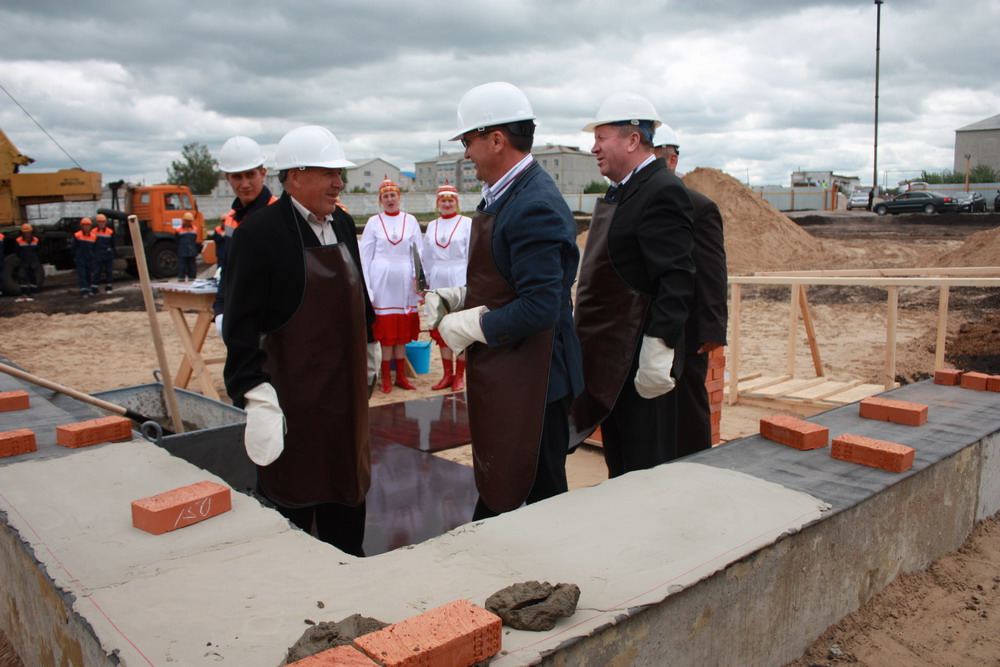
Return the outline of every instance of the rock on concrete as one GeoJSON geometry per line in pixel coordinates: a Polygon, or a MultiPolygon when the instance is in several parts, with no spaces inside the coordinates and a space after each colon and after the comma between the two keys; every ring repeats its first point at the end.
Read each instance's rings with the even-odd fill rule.
{"type": "Polygon", "coordinates": [[[561,583],[553,586],[547,582],[529,581],[515,584],[496,592],[487,599],[485,605],[487,609],[501,618],[505,625],[521,630],[545,631],[553,629],[558,618],[571,616],[575,611],[581,592],[577,585],[561,583]]]}

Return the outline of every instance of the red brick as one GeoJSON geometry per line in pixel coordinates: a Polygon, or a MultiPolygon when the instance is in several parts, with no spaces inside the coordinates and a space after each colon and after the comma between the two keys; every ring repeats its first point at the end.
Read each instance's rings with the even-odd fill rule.
{"type": "Polygon", "coordinates": [[[994,392],[1000,392],[1000,375],[993,375],[988,378],[987,383],[987,390],[994,392]]]}
{"type": "Polygon", "coordinates": [[[56,438],[57,444],[72,448],[81,447],[111,441],[128,440],[132,438],[131,421],[127,418],[119,416],[110,416],[56,427],[56,438]]]}
{"type": "Polygon", "coordinates": [[[352,645],[342,645],[289,664],[287,667],[377,667],[376,663],[352,645]]]}
{"type": "Polygon", "coordinates": [[[711,369],[721,368],[724,369],[726,364],[726,360],[724,355],[715,356],[711,354],[708,361],[708,368],[711,369]]]}
{"type": "Polygon", "coordinates": [[[465,600],[458,600],[355,639],[354,643],[370,657],[387,667],[432,666],[444,665],[467,666],[486,659],[497,653],[501,647],[502,620],[497,616],[465,600]]]}
{"type": "Polygon", "coordinates": [[[0,433],[0,457],[7,457],[37,451],[35,434],[29,429],[19,429],[0,433]]]}
{"type": "Polygon", "coordinates": [[[723,401],[724,393],[721,389],[717,391],[713,391],[709,393],[709,399],[710,403],[720,403],[723,401]]]}
{"type": "Polygon", "coordinates": [[[28,409],[30,406],[29,394],[22,390],[16,390],[14,391],[0,392],[0,412],[28,409]]]}
{"type": "Polygon", "coordinates": [[[829,434],[829,428],[787,415],[778,415],[760,420],[760,432],[763,437],[800,450],[809,450],[824,447],[828,444],[829,434]]]}
{"type": "Polygon", "coordinates": [[[131,502],[133,526],[148,532],[157,535],[184,527],[224,513],[232,508],[230,487],[209,481],[204,481],[131,502]]]}
{"type": "Polygon", "coordinates": [[[956,386],[960,384],[963,371],[954,369],[943,369],[935,371],[934,380],[935,384],[947,385],[952,386],[956,386]]]}
{"type": "Polygon", "coordinates": [[[706,390],[710,393],[717,391],[722,391],[724,386],[724,379],[718,379],[705,382],[706,390]]]}
{"type": "Polygon", "coordinates": [[[987,389],[987,381],[989,377],[987,374],[976,372],[967,372],[962,375],[960,385],[964,388],[983,391],[987,389]]]}
{"type": "Polygon", "coordinates": [[[919,426],[927,422],[928,416],[928,406],[916,403],[873,397],[862,399],[859,409],[859,417],[864,418],[914,426],[919,426]]]}
{"type": "Polygon", "coordinates": [[[913,448],[900,444],[857,435],[844,434],[833,439],[830,457],[898,473],[908,471],[913,465],[915,453],[913,448]]]}

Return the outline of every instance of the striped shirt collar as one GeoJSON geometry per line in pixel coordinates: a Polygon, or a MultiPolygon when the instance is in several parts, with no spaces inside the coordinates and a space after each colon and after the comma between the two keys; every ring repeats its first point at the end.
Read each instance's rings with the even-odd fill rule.
{"type": "Polygon", "coordinates": [[[487,206],[491,205],[494,201],[504,194],[516,178],[534,162],[533,156],[529,154],[516,164],[500,179],[492,185],[485,184],[482,188],[482,194],[487,206]]]}

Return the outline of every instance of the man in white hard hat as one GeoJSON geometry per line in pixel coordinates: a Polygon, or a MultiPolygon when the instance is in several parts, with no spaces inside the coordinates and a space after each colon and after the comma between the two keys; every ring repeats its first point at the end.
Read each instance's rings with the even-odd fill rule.
{"type": "Polygon", "coordinates": [[[265,157],[258,143],[249,137],[237,135],[227,140],[223,145],[219,154],[219,166],[235,195],[231,210],[226,214],[223,223],[225,241],[217,246],[217,264],[219,269],[217,280],[217,293],[213,308],[217,326],[221,335],[221,318],[224,308],[224,287],[225,268],[228,252],[226,241],[231,241],[233,234],[242,221],[256,211],[278,200],[264,184],[266,174],[265,157]]]}
{"type": "Polygon", "coordinates": [[[427,292],[429,311],[450,314],[429,321],[456,355],[468,349],[467,392],[476,484],[480,495],[473,518],[479,520],[567,491],[565,464],[568,447],[568,405],[582,387],[579,344],[572,326],[571,291],[578,263],[575,221],[556,185],[531,156],[535,117],[524,93],[510,83],[496,82],[474,87],[459,101],[458,130],[452,141],[461,141],[483,187],[483,199],[473,216],[466,287],[427,292]]]}
{"type": "Polygon", "coordinates": [[[653,132],[661,123],[658,113],[646,97],[621,91],[610,95],[601,105],[595,120],[582,129],[594,133],[593,149],[601,173],[613,183],[605,198],[596,202],[582,263],[577,294],[577,329],[583,351],[585,390],[573,406],[574,443],[582,440],[600,425],[606,462],[611,477],[659,465],[676,457],[676,401],[672,390],[682,370],[683,335],[688,303],[693,290],[692,233],[693,205],[682,182],[653,153],[653,132]]]}
{"type": "Polygon", "coordinates": [[[304,126],[288,132],[278,143],[275,161],[285,193],[275,204],[263,207],[245,219],[233,235],[227,267],[223,336],[228,350],[224,371],[227,390],[235,405],[247,409],[245,440],[248,455],[258,467],[259,491],[287,518],[304,530],[350,554],[364,556],[365,495],[370,485],[371,469],[368,399],[381,354],[372,334],[374,316],[362,274],[354,221],[335,204],[343,185],[341,170],[355,165],[347,160],[335,135],[321,126],[304,126]]]}
{"type": "MultiPolygon", "coordinates": [[[[728,317],[727,302],[727,270],[722,217],[718,206],[706,196],[688,187],[694,210],[693,226],[694,240],[692,255],[696,270],[694,288],[685,329],[684,372],[678,379],[676,388],[678,421],[677,456],[682,457],[711,447],[713,439],[710,402],[706,382],[710,352],[725,346],[728,317]]],[[[668,169],[674,173],[679,159],[679,138],[670,126],[663,124],[656,131],[654,138],[654,153],[665,161],[668,169]]]]}

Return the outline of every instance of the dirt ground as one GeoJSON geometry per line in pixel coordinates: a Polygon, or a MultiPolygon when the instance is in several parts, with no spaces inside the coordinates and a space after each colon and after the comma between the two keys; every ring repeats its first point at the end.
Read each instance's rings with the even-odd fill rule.
{"type": "MultiPolygon", "coordinates": [[[[983,522],[958,553],[947,555],[925,572],[904,575],[855,613],[828,629],[795,665],[844,664],[982,665],[1000,663],[1000,596],[1000,520],[983,522]]],[[[71,272],[50,275],[36,301],[22,302],[0,297],[0,354],[33,373],[86,393],[149,382],[157,364],[140,290],[125,275],[118,278],[113,292],[90,299],[78,297],[71,272]]],[[[988,233],[990,247],[1000,228],[1000,215],[879,218],[862,212],[830,216],[801,216],[792,228],[813,255],[786,268],[881,268],[927,266],[946,253],[968,253],[966,239],[988,233]]],[[[880,383],[885,348],[885,291],[873,288],[813,287],[808,292],[823,362],[830,378],[880,383]]],[[[947,361],[955,367],[1000,374],[1000,290],[970,289],[952,290],[947,361]]],[[[788,288],[744,289],[741,331],[741,373],[779,374],[785,366],[789,310],[788,288]]],[[[897,355],[897,379],[904,382],[922,379],[932,373],[937,289],[901,289],[897,355]]],[[[758,432],[760,418],[778,411],[741,405],[723,407],[722,438],[727,441],[758,432]]],[[[600,449],[582,448],[568,460],[571,488],[592,485],[607,478],[600,449]]],[[[440,358],[434,350],[429,373],[415,377],[416,392],[395,388],[387,396],[376,390],[371,405],[435,395],[430,388],[441,376],[440,358]]],[[[174,371],[183,352],[166,312],[157,315],[174,371]]],[[[802,333],[795,360],[797,374],[808,375],[813,365],[802,333]]],[[[206,357],[223,357],[226,350],[212,329],[203,352],[206,357]]],[[[468,446],[444,452],[446,457],[468,465],[472,460],[468,446]]],[[[209,367],[216,389],[225,397],[220,364],[209,367]]],[[[5,655],[4,638],[0,634],[0,667],[19,664],[5,655]]],[[[740,236],[727,220],[727,248],[740,236]]],[[[747,264],[751,259],[730,250],[731,259],[747,264]]],[[[1000,265],[1000,261],[988,257],[975,265],[1000,265]]],[[[720,194],[705,192],[722,204],[720,194]]],[[[809,253],[789,251],[800,259],[809,253]]]]}

